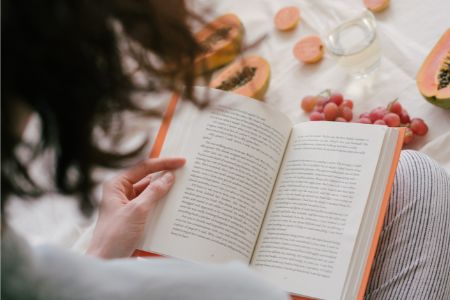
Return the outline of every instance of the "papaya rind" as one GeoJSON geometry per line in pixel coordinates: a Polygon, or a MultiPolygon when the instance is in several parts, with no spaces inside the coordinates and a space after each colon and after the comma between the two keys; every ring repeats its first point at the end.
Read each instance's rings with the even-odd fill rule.
{"type": "Polygon", "coordinates": [[[211,73],[215,70],[231,62],[240,54],[244,35],[245,31],[244,27],[239,17],[232,13],[228,13],[217,18],[211,22],[206,25],[205,28],[216,22],[221,19],[230,19],[230,23],[237,28],[237,32],[236,36],[229,40],[228,42],[218,49],[217,49],[212,52],[204,54],[199,56],[195,62],[194,69],[195,75],[199,75],[211,73]]]}
{"type": "Polygon", "coordinates": [[[269,68],[268,76],[262,87],[260,89],[256,90],[254,94],[249,97],[262,101],[264,100],[264,97],[268,89],[270,83],[271,77],[270,65],[269,68]]]}
{"type": "Polygon", "coordinates": [[[442,108],[450,110],[450,99],[439,99],[433,96],[429,97],[426,96],[422,94],[425,99],[432,104],[442,108]]]}

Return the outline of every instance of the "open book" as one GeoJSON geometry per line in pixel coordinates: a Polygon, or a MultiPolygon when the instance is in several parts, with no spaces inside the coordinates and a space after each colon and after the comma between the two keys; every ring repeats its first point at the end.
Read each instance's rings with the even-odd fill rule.
{"type": "MultiPolygon", "coordinates": [[[[210,106],[201,110],[187,100],[179,103],[161,151],[161,156],[175,155],[187,157],[187,164],[177,172],[175,184],[164,200],[160,201],[149,225],[140,249],[166,256],[201,262],[224,262],[235,260],[244,262],[266,279],[294,295],[322,299],[362,299],[381,227],[404,135],[401,130],[384,126],[334,122],[306,122],[293,125],[288,117],[265,104],[238,95],[217,90],[209,90],[210,106]]],[[[201,95],[207,89],[198,87],[196,92],[201,95]]]]}

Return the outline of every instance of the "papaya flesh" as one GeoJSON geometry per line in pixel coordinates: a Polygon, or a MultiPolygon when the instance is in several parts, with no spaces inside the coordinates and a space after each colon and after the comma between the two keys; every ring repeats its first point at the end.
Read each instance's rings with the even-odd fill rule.
{"type": "Polygon", "coordinates": [[[205,26],[205,27],[195,34],[195,38],[202,48],[202,53],[195,59],[195,71],[196,75],[210,73],[214,70],[227,64],[234,60],[240,52],[244,33],[244,28],[239,18],[234,14],[229,13],[221,16],[205,26]]]}
{"type": "Polygon", "coordinates": [[[420,68],[416,78],[418,88],[421,94],[431,103],[446,109],[450,109],[450,29],[448,29],[440,39],[429,54],[420,68]]]}
{"type": "Polygon", "coordinates": [[[364,3],[367,8],[371,11],[375,13],[376,13],[380,12],[384,10],[389,6],[390,0],[363,0],[364,3]]]}
{"type": "Polygon", "coordinates": [[[210,82],[210,87],[227,91],[230,91],[245,96],[260,100],[262,100],[268,88],[270,80],[270,65],[265,59],[259,56],[252,56],[250,57],[243,58],[227,67],[210,82]]]}
{"type": "Polygon", "coordinates": [[[283,31],[288,31],[294,29],[298,24],[300,20],[300,11],[297,7],[293,6],[289,6],[291,7],[285,7],[279,10],[275,16],[274,21],[275,26],[278,30],[283,31]]]}

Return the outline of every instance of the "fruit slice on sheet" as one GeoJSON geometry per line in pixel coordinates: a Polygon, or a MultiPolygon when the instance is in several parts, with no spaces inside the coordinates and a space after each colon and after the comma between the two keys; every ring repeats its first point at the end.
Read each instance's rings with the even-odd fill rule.
{"type": "Polygon", "coordinates": [[[438,106],[448,109],[450,109],[450,29],[448,29],[431,51],[423,63],[417,75],[416,80],[417,85],[420,92],[428,101],[438,106]]]}
{"type": "Polygon", "coordinates": [[[209,73],[218,68],[229,63],[235,59],[240,52],[244,32],[244,28],[239,18],[234,14],[226,14],[219,17],[207,25],[195,35],[196,39],[199,43],[203,50],[202,54],[197,57],[195,63],[195,72],[197,75],[209,73]]]}
{"type": "Polygon", "coordinates": [[[279,10],[275,16],[274,21],[275,26],[278,30],[283,31],[287,31],[292,30],[298,25],[300,18],[300,11],[297,7],[291,6],[289,7],[285,7],[279,10]]]}
{"type": "Polygon", "coordinates": [[[210,84],[210,87],[227,91],[231,91],[238,94],[261,100],[266,93],[270,80],[270,65],[265,59],[259,56],[250,56],[239,60],[227,67],[220,74],[214,78],[210,84]]]}
{"type": "Polygon", "coordinates": [[[310,35],[303,38],[297,43],[295,45],[293,49],[293,53],[296,58],[301,61],[305,63],[315,63],[319,61],[323,58],[324,52],[324,47],[322,42],[319,36],[314,35],[310,35]]]}
{"type": "Polygon", "coordinates": [[[390,2],[390,0],[363,0],[365,6],[371,11],[375,13],[380,12],[384,10],[389,6],[390,2]]]}

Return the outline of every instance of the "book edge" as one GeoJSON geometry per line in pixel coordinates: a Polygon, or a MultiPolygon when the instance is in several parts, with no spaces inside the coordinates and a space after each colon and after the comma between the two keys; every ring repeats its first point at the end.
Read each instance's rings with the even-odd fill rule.
{"type": "Polygon", "coordinates": [[[159,129],[154,143],[149,156],[151,158],[155,158],[159,157],[165,141],[171,122],[173,118],[178,101],[180,98],[179,94],[173,93],[170,100],[165,113],[159,129]]]}
{"type": "Polygon", "coordinates": [[[371,270],[376,251],[378,244],[379,239],[382,229],[386,212],[388,207],[390,196],[400,155],[402,149],[405,129],[403,128],[399,128],[399,133],[390,172],[384,195],[382,204],[380,212],[377,223],[376,229],[368,257],[366,267],[358,294],[357,299],[362,300],[364,296],[371,270]]]}

